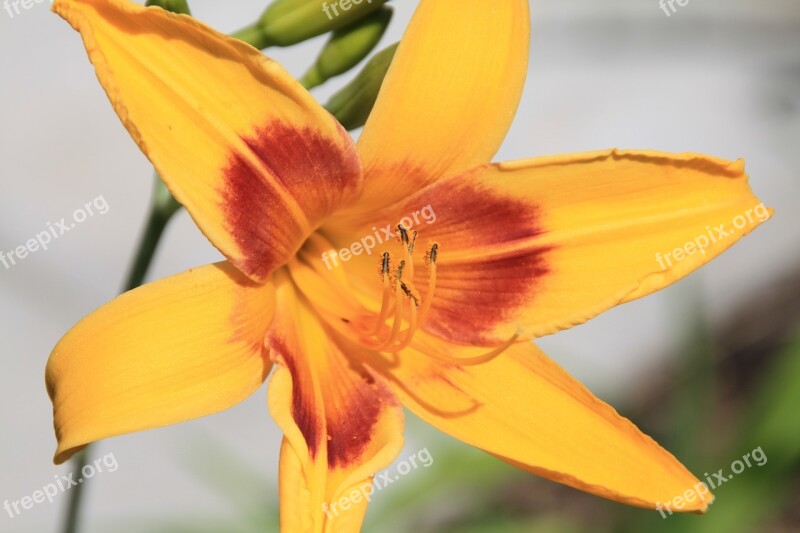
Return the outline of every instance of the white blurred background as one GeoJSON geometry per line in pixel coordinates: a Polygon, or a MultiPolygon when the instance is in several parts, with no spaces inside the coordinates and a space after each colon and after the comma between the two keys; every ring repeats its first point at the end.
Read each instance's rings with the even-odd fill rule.
{"type": "MultiPolygon", "coordinates": [[[[645,379],[670,364],[661,357],[676,347],[673,332],[686,322],[686,297],[701,295],[712,322],[724,319],[728,310],[765,290],[800,261],[800,149],[800,4],[795,0],[692,0],[668,18],[655,0],[540,0],[533,3],[532,61],[520,110],[498,160],[612,147],[704,152],[730,159],[745,157],[754,192],[777,211],[775,218],[704,269],[661,293],[613,310],[585,325],[540,341],[546,350],[598,394],[613,403],[632,397],[645,379]]],[[[7,252],[100,195],[108,202],[108,214],[93,217],[10,269],[0,267],[0,500],[18,500],[67,471],[51,463],[55,441],[43,374],[50,349],[75,322],[119,292],[140,233],[152,186],[152,169],[121,126],[95,78],[78,35],[49,10],[46,0],[12,17],[0,10],[0,181],[0,249],[7,252]]],[[[120,468],[90,480],[84,514],[89,532],[117,530],[116,524],[134,519],[147,523],[198,515],[236,525],[242,518],[235,507],[191,473],[201,442],[216,442],[242,459],[266,482],[262,494],[249,494],[254,501],[274,499],[280,434],[268,415],[263,388],[245,403],[221,414],[169,428],[112,439],[94,448],[93,457],[113,453],[120,468]]],[[[183,212],[169,228],[148,279],[159,278],[221,258],[183,212]]],[[[227,33],[253,21],[265,6],[266,0],[217,1],[189,0],[196,17],[227,33]]],[[[0,510],[0,532],[55,532],[68,498],[61,494],[54,503],[41,503],[13,519],[0,510]]],[[[312,61],[325,37],[289,49],[266,52],[299,76],[312,61]]],[[[417,2],[393,0],[396,15],[380,48],[399,39],[417,2]]],[[[413,426],[408,437],[411,452],[425,445],[427,436],[413,426]]],[[[350,75],[315,90],[322,102],[350,75]]]]}

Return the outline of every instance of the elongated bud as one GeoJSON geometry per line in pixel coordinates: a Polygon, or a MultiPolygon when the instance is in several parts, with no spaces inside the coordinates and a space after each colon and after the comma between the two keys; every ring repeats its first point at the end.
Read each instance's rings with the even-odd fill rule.
{"type": "Polygon", "coordinates": [[[186,0],[148,0],[145,6],[157,6],[169,11],[176,13],[190,15],[190,10],[186,0]]]}
{"type": "Polygon", "coordinates": [[[355,129],[364,125],[374,105],[384,78],[394,56],[398,43],[395,43],[373,56],[354,80],[331,97],[325,106],[328,111],[332,113],[347,130],[355,129]]]}
{"type": "Polygon", "coordinates": [[[256,25],[250,28],[259,32],[261,39],[257,47],[264,48],[268,46],[289,46],[348,25],[379,9],[388,0],[275,0],[265,11],[256,25]]]}
{"type": "Polygon", "coordinates": [[[333,32],[330,38],[323,48],[315,63],[301,78],[301,82],[308,88],[318,86],[333,77],[344,73],[356,66],[373,50],[384,34],[392,18],[393,10],[389,7],[384,7],[354,23],[333,32]]]}

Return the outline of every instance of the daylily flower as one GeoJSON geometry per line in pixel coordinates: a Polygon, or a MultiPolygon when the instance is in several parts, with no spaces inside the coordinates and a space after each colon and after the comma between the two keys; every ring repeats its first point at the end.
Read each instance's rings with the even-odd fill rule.
{"type": "MultiPolygon", "coordinates": [[[[454,0],[422,0],[400,45],[373,112],[357,144],[290,75],[256,49],[221,34],[194,19],[121,0],[56,0],[54,9],[81,34],[100,81],[125,127],[203,232],[228,260],[157,281],[122,295],[78,323],[56,346],[47,367],[47,387],[53,402],[59,464],[89,442],[209,415],[235,405],[259,388],[271,372],[268,406],[284,435],[280,458],[281,525],[284,531],[358,531],[367,501],[350,501],[352,508],[325,512],[392,462],[402,448],[403,406],[437,428],[522,469],[596,495],[648,509],[686,493],[700,483],[678,461],[544,355],[526,335],[539,336],[577,325],[608,309],[666,287],[721,253],[763,220],[749,216],[747,224],[730,223],[761,205],[749,188],[742,164],[701,155],[612,150],[491,164],[512,121],[526,75],[529,44],[528,0],[483,3],[454,0]],[[726,234],[691,252],[688,245],[722,225],[726,234]],[[680,248],[663,267],[656,257],[680,248]],[[328,267],[322,255],[341,259],[328,267]]],[[[704,512],[711,496],[687,500],[681,511],[704,512]]]]}

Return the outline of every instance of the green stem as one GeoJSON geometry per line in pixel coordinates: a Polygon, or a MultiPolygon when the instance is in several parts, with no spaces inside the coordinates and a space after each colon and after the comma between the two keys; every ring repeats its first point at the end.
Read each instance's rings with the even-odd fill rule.
{"type": "Polygon", "coordinates": [[[161,237],[169,220],[155,210],[154,209],[151,213],[146,226],[145,233],[140,243],[139,249],[132,267],[130,271],[124,291],[126,292],[134,289],[140,286],[143,282],[156,251],[161,237]]]}
{"type": "MultiPolygon", "coordinates": [[[[80,484],[72,488],[68,493],[68,505],[67,514],[63,529],[63,533],[75,533],[77,530],[77,526],[79,515],[79,511],[83,493],[82,488],[84,484],[80,484]]],[[[87,458],[89,445],[73,457],[72,462],[74,465],[74,476],[80,477],[80,470],[87,458]]]]}
{"type": "MultiPolygon", "coordinates": [[[[169,194],[160,179],[156,177],[155,189],[144,233],[141,239],[125,285],[123,292],[130,291],[142,285],[153,259],[163,233],[172,217],[178,210],[179,206],[169,194]]],[[[83,489],[87,483],[81,483],[71,488],[68,493],[69,498],[66,517],[62,532],[67,533],[76,533],[79,520],[83,489]]],[[[88,461],[91,444],[87,444],[83,450],[74,456],[72,460],[74,479],[81,479],[81,469],[88,461]]]]}

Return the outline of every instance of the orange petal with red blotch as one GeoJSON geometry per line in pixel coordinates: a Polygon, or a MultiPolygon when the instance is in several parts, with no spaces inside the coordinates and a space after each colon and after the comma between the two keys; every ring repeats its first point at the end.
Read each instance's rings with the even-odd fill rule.
{"type": "MultiPolygon", "coordinates": [[[[489,165],[433,184],[382,215],[384,221],[413,220],[412,229],[419,231],[415,285],[427,299],[422,247],[431,240],[439,243],[436,286],[426,330],[454,342],[463,344],[500,345],[516,333],[536,337],[577,325],[612,307],[666,287],[716,257],[770,217],[771,213],[751,191],[741,162],[731,162],[696,154],[673,154],[614,150],[489,165]],[[716,227],[724,229],[724,235],[717,237],[716,227]],[[422,211],[435,216],[416,216],[422,211]]],[[[375,250],[370,258],[359,257],[342,266],[356,288],[372,287],[371,299],[380,301],[375,257],[384,249],[399,253],[396,241],[375,250]]],[[[328,234],[336,236],[337,246],[356,241],[355,235],[369,235],[371,226],[332,227],[328,234]]]]}
{"type": "Polygon", "coordinates": [[[281,454],[280,483],[281,491],[281,529],[287,531],[358,531],[367,502],[354,502],[350,509],[326,512],[326,508],[356,487],[368,485],[377,471],[389,465],[403,447],[403,415],[399,402],[386,383],[350,354],[359,348],[349,345],[324,326],[307,302],[298,295],[282,269],[276,274],[278,313],[266,338],[276,369],[269,386],[269,404],[271,413],[285,436],[281,454]]]}
{"type": "Polygon", "coordinates": [[[183,204],[209,240],[251,279],[262,281],[291,257],[311,231],[338,206],[351,202],[362,189],[359,157],[349,135],[283,68],[250,46],[219,33],[192,18],[122,0],[56,0],[53,9],[80,32],[99,79],[122,122],[179,202],[183,204]]]}

